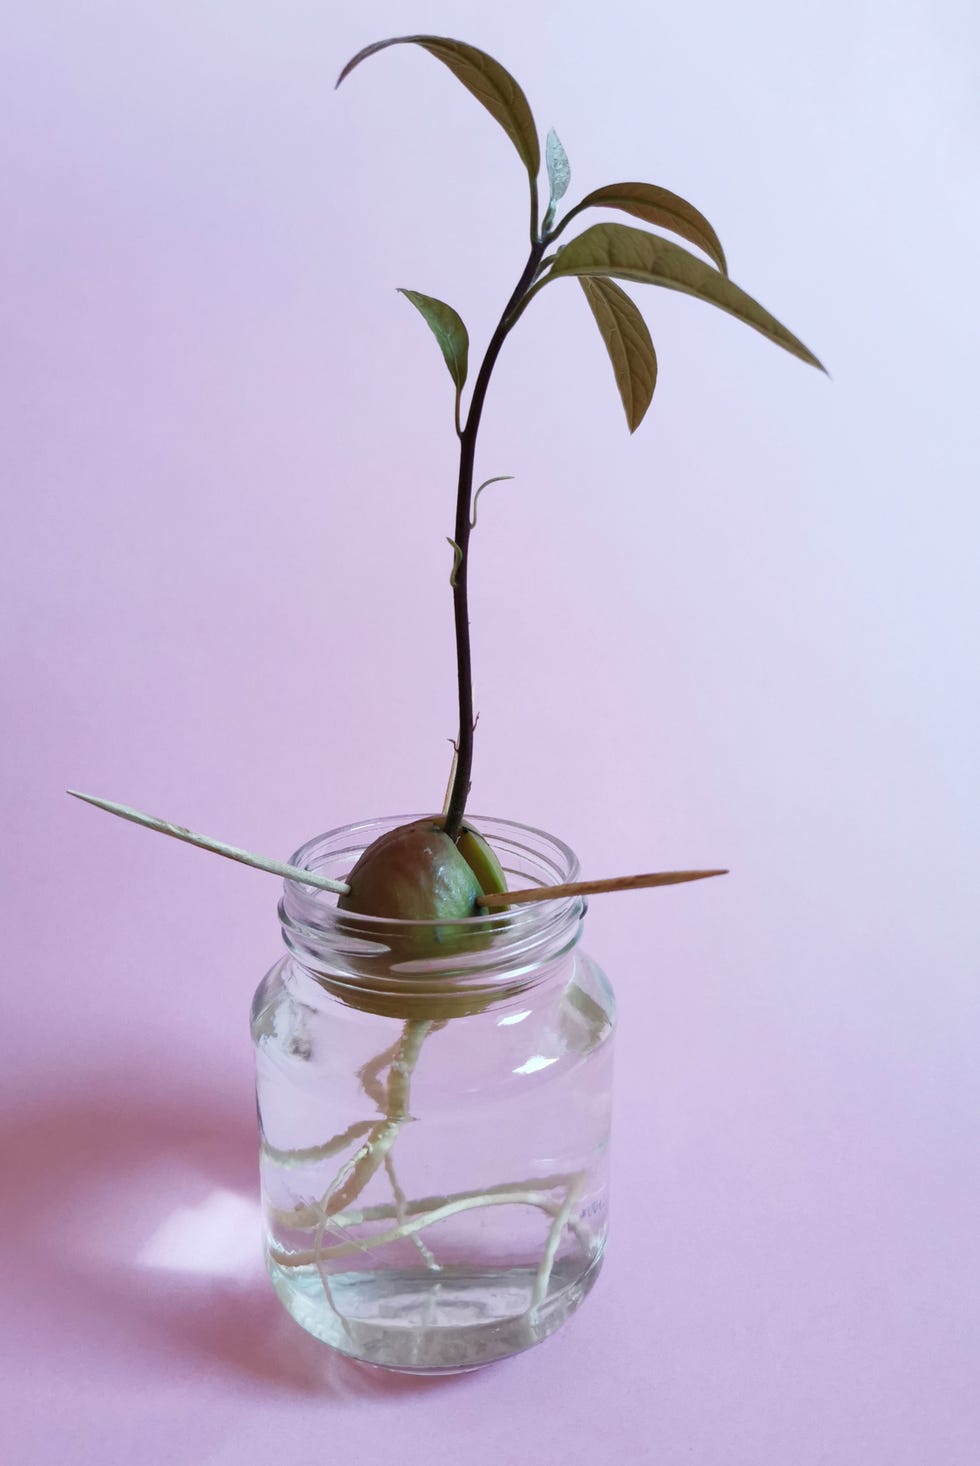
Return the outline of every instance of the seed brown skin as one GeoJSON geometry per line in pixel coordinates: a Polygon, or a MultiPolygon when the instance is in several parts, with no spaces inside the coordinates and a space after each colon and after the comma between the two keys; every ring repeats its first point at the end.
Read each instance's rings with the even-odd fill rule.
{"type": "Polygon", "coordinates": [[[483,892],[476,874],[434,816],[399,827],[383,835],[364,851],[347,878],[351,891],[337,900],[341,910],[390,919],[427,921],[456,920],[483,914],[478,901],[483,892]]]}
{"type": "MultiPolygon", "coordinates": [[[[489,844],[469,825],[463,825],[457,846],[444,831],[442,817],[433,816],[390,830],[365,850],[347,877],[349,893],[338,898],[338,908],[352,916],[351,929],[355,936],[371,935],[357,925],[357,915],[426,923],[416,929],[388,932],[383,936],[384,950],[376,956],[359,954],[359,968],[370,968],[375,962],[389,979],[392,972],[407,971],[419,961],[452,961],[489,948],[508,917],[498,914],[489,919],[479,900],[485,892],[507,890],[505,874],[489,844]],[[483,918],[474,930],[458,924],[471,916],[483,918]]],[[[405,993],[362,993],[344,983],[339,994],[343,1001],[361,1009],[390,1016],[437,1021],[483,1011],[489,999],[450,991],[445,995],[405,993]]]]}

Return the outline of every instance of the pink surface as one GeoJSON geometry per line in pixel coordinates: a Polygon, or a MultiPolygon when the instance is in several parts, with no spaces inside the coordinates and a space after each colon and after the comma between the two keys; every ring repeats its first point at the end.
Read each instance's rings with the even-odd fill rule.
{"type": "Polygon", "coordinates": [[[973,1466],[978,1457],[978,1067],[976,411],[977,18],[967,5],[641,6],[447,4],[350,6],[28,0],[6,6],[0,58],[4,428],[4,891],[9,912],[3,1085],[3,1431],[6,1462],[161,1463],[644,1461],[664,1466],[973,1466]],[[399,284],[450,299],[483,342],[526,251],[522,171],[504,136],[432,59],[403,50],[376,58],[333,95],[338,66],[366,41],[417,29],[460,35],[494,52],[525,84],[542,130],[555,123],[572,159],[572,198],[615,178],[645,177],[687,194],[718,226],[735,277],[828,361],[830,384],[723,315],[675,294],[636,291],[660,352],[661,378],[649,421],[629,440],[601,344],[573,283],[544,292],[507,345],[489,402],[478,470],[518,475],[483,498],[472,572],[479,736],[472,807],[551,828],[578,849],[586,875],[721,862],[733,875],[703,887],[594,901],[587,944],[614,978],[622,1007],[611,1251],[598,1289],[568,1329],[529,1355],[474,1377],[435,1382],[389,1379],[334,1359],[287,1320],[260,1273],[247,1003],[278,945],[275,882],[127,827],[63,797],[70,783],[277,855],[343,821],[440,803],[454,724],[449,586],[454,444],[449,379],[399,284]]]}

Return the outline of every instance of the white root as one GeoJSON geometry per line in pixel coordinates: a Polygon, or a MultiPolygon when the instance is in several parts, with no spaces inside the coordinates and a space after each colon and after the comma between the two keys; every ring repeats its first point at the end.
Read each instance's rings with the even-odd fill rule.
{"type": "Polygon", "coordinates": [[[380,1079],[381,1072],[393,1063],[397,1056],[404,1037],[403,1034],[382,1052],[366,1062],[357,1072],[357,1076],[366,1095],[371,1099],[379,1113],[383,1116],[386,1110],[386,1098],[385,1089],[380,1079]]]}
{"type": "MultiPolygon", "coordinates": [[[[397,1059],[401,1038],[365,1064],[357,1073],[365,1093],[375,1104],[381,1114],[385,1114],[386,1102],[385,1090],[380,1081],[380,1072],[397,1059]]],[[[406,1196],[398,1180],[392,1155],[388,1153],[384,1157],[384,1165],[395,1201],[395,1210],[399,1223],[404,1222],[407,1214],[405,1210],[406,1196]]],[[[434,1271],[439,1269],[439,1265],[423,1238],[418,1235],[413,1235],[412,1241],[427,1267],[434,1271]]],[[[359,1133],[371,1128],[369,1123],[359,1133]]]]}
{"type": "Polygon", "coordinates": [[[335,1176],[318,1203],[287,1210],[271,1209],[270,1220],[287,1230],[314,1231],[313,1248],[298,1250],[270,1247],[270,1258],[283,1268],[317,1267],[328,1305],[347,1328],[332,1298],[328,1262],[365,1252],[402,1240],[412,1241],[429,1270],[440,1271],[440,1265],[421,1235],[425,1229],[463,1212],[501,1205],[524,1205],[540,1209],[552,1219],[532,1288],[527,1314],[532,1323],[545,1300],[563,1233],[569,1228],[588,1255],[594,1240],[589,1228],[572,1214],[588,1178],[585,1172],[556,1174],[516,1183],[499,1183],[481,1190],[409,1201],[398,1180],[390,1151],[402,1127],[411,1117],[408,1111],[411,1078],[423,1040],[430,1031],[443,1025],[425,1021],[408,1021],[398,1041],[357,1071],[364,1092],[383,1113],[378,1122],[359,1122],[321,1146],[283,1153],[264,1144],[266,1155],[285,1164],[309,1163],[333,1155],[350,1141],[366,1133],[366,1139],[335,1176]],[[383,1164],[395,1202],[347,1210],[383,1164]],[[369,1222],[394,1220],[395,1225],[368,1237],[352,1238],[349,1230],[369,1222]],[[385,1065],[390,1065],[386,1091],[381,1085],[380,1075],[385,1065]],[[327,1231],[341,1240],[324,1247],[327,1231]],[[564,1189],[560,1203],[547,1193],[564,1189]]]}
{"type": "Polygon", "coordinates": [[[406,1023],[398,1049],[389,1071],[385,1117],[373,1127],[357,1153],[329,1187],[321,1202],[325,1215],[330,1218],[345,1208],[364,1188],[381,1165],[404,1124],[411,1118],[407,1109],[411,1077],[422,1042],[432,1025],[430,1021],[414,1020],[406,1023]]]}
{"type": "MultiPolygon", "coordinates": [[[[404,1227],[408,1216],[406,1205],[407,1201],[405,1193],[398,1181],[393,1159],[390,1153],[385,1156],[384,1164],[395,1201],[395,1212],[399,1226],[404,1227]]],[[[432,1271],[440,1271],[440,1266],[431,1250],[419,1232],[412,1232],[411,1240],[422,1258],[427,1268],[432,1271]]]]}
{"type": "MultiPolygon", "coordinates": [[[[468,1191],[407,1201],[404,1208],[405,1218],[422,1219],[423,1228],[458,1212],[496,1204],[502,1195],[507,1203],[533,1206],[554,1218],[566,1211],[565,1223],[574,1234],[586,1253],[590,1252],[594,1240],[590,1228],[571,1213],[574,1203],[556,1201],[545,1193],[562,1186],[569,1190],[581,1177],[577,1174],[536,1178],[532,1181],[500,1183],[480,1191],[468,1191]]],[[[389,1204],[377,1204],[330,1218],[335,1227],[343,1231],[371,1222],[395,1219],[402,1225],[396,1206],[389,1204]]],[[[295,1231],[312,1231],[319,1225],[320,1213],[318,1207],[302,1207],[289,1212],[273,1211],[270,1217],[282,1228],[295,1231]]],[[[314,1255],[311,1250],[297,1251],[281,1249],[274,1254],[282,1266],[307,1266],[314,1255]]],[[[359,1250],[367,1251],[388,1239],[387,1232],[358,1240],[359,1250]]],[[[390,1240],[407,1235],[399,1230],[390,1240]]]]}
{"type": "Polygon", "coordinates": [[[411,1218],[402,1225],[364,1239],[352,1239],[324,1249],[315,1239],[313,1248],[300,1251],[271,1250],[271,1255],[280,1266],[300,1267],[371,1250],[399,1240],[447,1218],[468,1210],[499,1205],[527,1205],[550,1211],[560,1211],[544,1192],[518,1192],[484,1193],[473,1194],[411,1218]]]}
{"type": "Polygon", "coordinates": [[[573,1178],[567,1190],[564,1202],[557,1210],[548,1237],[544,1254],[539,1265],[533,1287],[529,1311],[533,1323],[538,1310],[546,1295],[559,1245],[572,1211],[584,1187],[586,1175],[583,1171],[573,1178]]]}
{"type": "MultiPolygon", "coordinates": [[[[374,1126],[357,1152],[340,1171],[322,1197],[319,1209],[321,1214],[314,1236],[313,1258],[329,1300],[329,1288],[323,1260],[336,1254],[336,1248],[323,1248],[323,1235],[328,1226],[332,1232],[343,1234],[343,1227],[334,1219],[364,1188],[384,1161],[400,1130],[410,1117],[408,1110],[411,1077],[423,1040],[432,1026],[431,1021],[407,1021],[389,1070],[385,1118],[374,1126]]],[[[362,1070],[362,1082],[367,1090],[369,1081],[362,1070]]]]}
{"type": "Polygon", "coordinates": [[[372,1121],[354,1123],[346,1130],[320,1145],[299,1149],[281,1150],[269,1144],[263,1135],[261,1143],[261,1151],[263,1156],[280,1166],[291,1166],[310,1165],[329,1158],[345,1148],[348,1144],[366,1134],[372,1129],[372,1121]]]}
{"type": "MultiPolygon", "coordinates": [[[[521,1192],[522,1194],[565,1190],[575,1182],[579,1173],[561,1173],[493,1184],[478,1191],[469,1190],[448,1194],[433,1195],[406,1202],[407,1215],[414,1216],[462,1200],[477,1196],[493,1196],[503,1193],[521,1192]]],[[[291,1211],[271,1210],[270,1215],[277,1225],[296,1231],[314,1231],[322,1212],[319,1204],[305,1206],[298,1206],[291,1211]]],[[[334,1218],[338,1225],[349,1228],[373,1221],[389,1219],[396,1214],[392,1204],[380,1203],[347,1212],[334,1218]]],[[[552,1215],[559,1205],[550,1199],[546,1208],[552,1215]]]]}

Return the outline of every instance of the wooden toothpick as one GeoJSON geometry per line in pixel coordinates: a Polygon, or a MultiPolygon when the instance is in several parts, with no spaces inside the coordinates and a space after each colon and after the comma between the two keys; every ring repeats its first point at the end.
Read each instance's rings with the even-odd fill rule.
{"type": "Polygon", "coordinates": [[[310,886],[340,894],[347,894],[350,888],[346,883],[330,879],[292,865],[259,855],[194,832],[186,828],[126,806],[70,789],[66,792],[74,797],[127,820],[238,862],[310,886]]]}
{"type": "Polygon", "coordinates": [[[479,904],[488,909],[575,896],[662,886],[699,880],[727,874],[727,869],[660,872],[570,883],[489,894],[481,897],[479,904]]]}
{"type": "MultiPolygon", "coordinates": [[[[292,865],[262,856],[194,832],[184,827],[121,804],[69,789],[68,794],[119,817],[238,862],[296,882],[338,894],[349,894],[349,885],[292,865]]],[[[684,883],[727,874],[727,869],[649,873],[486,894],[478,903],[487,910],[555,899],[684,883]]]]}

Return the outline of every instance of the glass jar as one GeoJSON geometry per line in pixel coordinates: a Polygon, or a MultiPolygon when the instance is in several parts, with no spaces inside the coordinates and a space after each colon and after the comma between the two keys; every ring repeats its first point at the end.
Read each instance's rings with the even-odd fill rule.
{"type": "MultiPolygon", "coordinates": [[[[462,921],[392,921],[340,911],[330,893],[287,880],[279,911],[287,952],[259,985],[253,1006],[267,1266],[286,1310],[309,1332],[349,1357],[417,1374],[467,1370],[519,1352],[553,1333],[584,1299],[598,1275],[605,1243],[614,1014],[613,992],[598,966],[577,946],[586,905],[580,897],[541,901],[462,921]]],[[[473,822],[497,852],[511,889],[576,880],[579,865],[572,851],[551,836],[515,823],[475,817],[473,822]]],[[[291,863],[341,880],[375,838],[413,817],[351,825],[310,840],[291,863]]]]}

